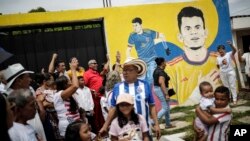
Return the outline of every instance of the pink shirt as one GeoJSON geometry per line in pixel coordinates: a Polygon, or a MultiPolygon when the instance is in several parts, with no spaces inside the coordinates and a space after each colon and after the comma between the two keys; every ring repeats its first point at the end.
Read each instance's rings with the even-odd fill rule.
{"type": "Polygon", "coordinates": [[[121,128],[118,123],[118,118],[116,118],[112,121],[109,132],[110,135],[117,136],[119,140],[120,139],[127,138],[130,140],[142,140],[142,133],[147,132],[148,130],[147,124],[145,118],[142,116],[138,114],[139,116],[139,124],[136,125],[132,122],[134,121],[130,121],[125,125],[121,128]]]}

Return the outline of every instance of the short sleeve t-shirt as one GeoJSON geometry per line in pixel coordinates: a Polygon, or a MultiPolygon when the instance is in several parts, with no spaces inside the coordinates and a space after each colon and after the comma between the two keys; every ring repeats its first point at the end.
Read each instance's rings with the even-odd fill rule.
{"type": "Polygon", "coordinates": [[[142,137],[142,133],[147,132],[148,130],[147,124],[145,118],[142,116],[138,114],[139,118],[139,124],[135,125],[132,121],[130,121],[125,125],[121,128],[118,123],[118,118],[116,118],[112,121],[109,132],[110,135],[117,136],[119,140],[120,139],[129,138],[130,140],[134,140],[139,141],[143,139],[142,137]]]}

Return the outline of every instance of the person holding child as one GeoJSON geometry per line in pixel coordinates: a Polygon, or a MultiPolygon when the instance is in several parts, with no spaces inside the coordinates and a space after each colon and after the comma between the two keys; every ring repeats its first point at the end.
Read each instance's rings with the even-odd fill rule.
{"type": "MultiPolygon", "coordinates": [[[[227,134],[231,119],[232,119],[231,110],[229,106],[230,97],[230,93],[228,88],[224,86],[220,86],[215,89],[214,96],[215,100],[214,101],[214,105],[215,107],[218,111],[214,113],[212,112],[208,113],[208,112],[203,110],[199,104],[196,109],[196,114],[202,123],[208,126],[207,135],[206,134],[206,128],[202,128],[202,127],[196,124],[194,124],[194,129],[197,135],[198,135],[197,139],[199,140],[203,139],[206,140],[227,140],[227,134]]],[[[205,86],[206,87],[210,87],[209,85],[202,85],[201,87],[204,94],[206,90],[205,86]]],[[[210,92],[211,88],[210,89],[208,92],[210,92]]]]}

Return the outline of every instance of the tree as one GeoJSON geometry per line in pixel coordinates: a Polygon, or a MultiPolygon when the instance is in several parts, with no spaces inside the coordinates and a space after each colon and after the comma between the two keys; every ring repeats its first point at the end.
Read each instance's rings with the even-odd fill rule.
{"type": "Polygon", "coordinates": [[[46,10],[42,7],[38,7],[35,9],[31,9],[28,13],[42,12],[46,12],[46,10]]]}

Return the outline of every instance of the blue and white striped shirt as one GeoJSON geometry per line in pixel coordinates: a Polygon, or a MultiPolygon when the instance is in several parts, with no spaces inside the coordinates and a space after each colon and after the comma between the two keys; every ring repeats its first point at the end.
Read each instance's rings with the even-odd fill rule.
{"type": "Polygon", "coordinates": [[[135,101],[134,102],[135,113],[143,115],[146,119],[149,126],[149,105],[155,104],[150,85],[146,81],[137,79],[137,81],[133,83],[122,82],[115,85],[113,89],[113,94],[111,100],[111,106],[115,107],[116,105],[116,101],[119,94],[127,93],[133,96],[135,101]]]}

